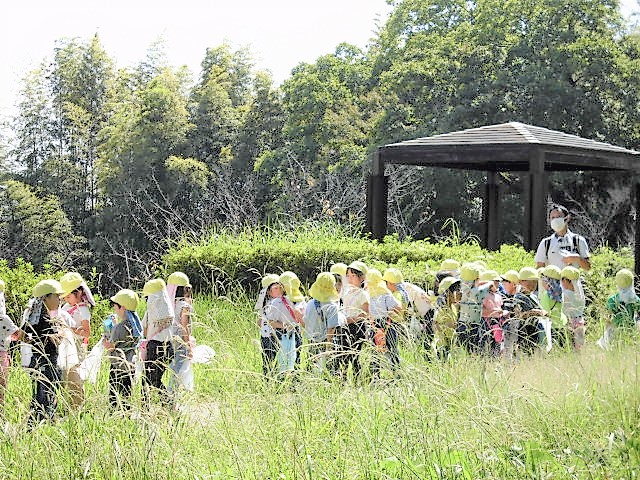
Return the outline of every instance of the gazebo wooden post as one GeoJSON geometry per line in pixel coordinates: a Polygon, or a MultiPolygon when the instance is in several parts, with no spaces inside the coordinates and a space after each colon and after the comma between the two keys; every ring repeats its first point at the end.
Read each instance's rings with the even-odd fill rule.
{"type": "Polygon", "coordinates": [[[497,250],[500,242],[500,194],[496,171],[487,171],[487,180],[483,212],[484,216],[484,245],[489,250],[497,250]]]}
{"type": "Polygon", "coordinates": [[[373,153],[372,172],[368,178],[367,191],[367,220],[366,225],[367,229],[375,239],[382,240],[387,232],[387,217],[388,178],[384,174],[384,160],[379,148],[373,153]]]}
{"type": "Polygon", "coordinates": [[[545,235],[546,218],[547,214],[546,193],[545,152],[541,149],[537,148],[530,153],[529,162],[529,168],[526,209],[527,233],[525,246],[530,250],[534,250],[545,235]]]}
{"type": "Polygon", "coordinates": [[[636,278],[636,285],[640,282],[640,218],[640,182],[636,182],[634,186],[635,194],[635,208],[636,212],[635,225],[635,235],[634,258],[634,267],[636,278]]]}

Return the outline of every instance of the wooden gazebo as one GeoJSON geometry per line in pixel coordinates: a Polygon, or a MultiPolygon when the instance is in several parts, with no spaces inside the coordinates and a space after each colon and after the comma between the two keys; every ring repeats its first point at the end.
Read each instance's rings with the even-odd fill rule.
{"type": "MultiPolygon", "coordinates": [[[[374,153],[372,171],[368,181],[367,196],[367,228],[374,238],[381,239],[386,234],[387,226],[388,178],[385,174],[385,164],[398,164],[487,171],[487,179],[484,215],[484,246],[492,250],[498,247],[498,217],[499,191],[497,183],[497,172],[528,172],[524,187],[525,197],[525,217],[523,223],[525,247],[533,250],[546,234],[546,210],[547,172],[560,171],[613,171],[628,172],[631,176],[640,173],[640,152],[548,129],[515,122],[509,122],[401,142],[380,147],[374,153]]],[[[635,239],[635,272],[640,275],[640,178],[637,178],[634,189],[636,212],[635,239]]]]}

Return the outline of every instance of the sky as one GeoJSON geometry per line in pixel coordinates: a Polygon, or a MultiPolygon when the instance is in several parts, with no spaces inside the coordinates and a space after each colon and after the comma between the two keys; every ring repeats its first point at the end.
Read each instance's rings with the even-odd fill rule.
{"type": "MultiPolygon", "coordinates": [[[[333,52],[339,43],[345,42],[365,47],[374,35],[378,25],[382,25],[391,9],[385,0],[172,0],[19,0],[4,3],[0,30],[0,119],[15,114],[15,103],[21,80],[28,71],[38,66],[42,60],[52,55],[57,39],[78,37],[87,41],[97,32],[106,51],[119,68],[134,65],[143,59],[149,46],[160,38],[164,41],[169,62],[173,66],[187,65],[196,76],[199,72],[199,66],[207,48],[219,46],[225,41],[235,48],[248,46],[255,58],[257,68],[270,70],[276,82],[280,83],[289,76],[291,69],[301,62],[312,62],[321,55],[333,52]]],[[[627,16],[640,11],[639,0],[621,0],[622,12],[627,16]]]]}
{"type": "Polygon", "coordinates": [[[43,59],[52,55],[57,39],[78,37],[88,40],[97,32],[103,46],[119,67],[134,65],[144,58],[148,47],[161,37],[164,41],[170,65],[176,66],[187,65],[196,76],[198,72],[207,47],[216,47],[227,41],[234,49],[248,45],[255,58],[257,68],[270,70],[277,84],[289,77],[292,68],[302,62],[312,62],[320,56],[334,51],[339,42],[348,42],[364,48],[375,33],[377,23],[383,24],[391,9],[384,0],[180,0],[176,1],[158,0],[17,0],[4,4],[0,30],[0,114],[6,116],[14,110],[15,98],[20,88],[20,79],[30,70],[37,67],[43,59]]]}

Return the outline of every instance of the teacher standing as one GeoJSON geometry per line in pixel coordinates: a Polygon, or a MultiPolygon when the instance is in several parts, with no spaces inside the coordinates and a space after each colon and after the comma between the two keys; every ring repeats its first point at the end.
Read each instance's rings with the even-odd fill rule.
{"type": "Polygon", "coordinates": [[[538,246],[535,257],[538,268],[550,265],[555,265],[561,269],[569,265],[586,270],[591,269],[589,248],[585,238],[569,230],[569,224],[571,220],[571,216],[567,208],[560,205],[554,204],[549,212],[548,218],[549,224],[554,233],[550,236],[543,239],[538,246]]]}

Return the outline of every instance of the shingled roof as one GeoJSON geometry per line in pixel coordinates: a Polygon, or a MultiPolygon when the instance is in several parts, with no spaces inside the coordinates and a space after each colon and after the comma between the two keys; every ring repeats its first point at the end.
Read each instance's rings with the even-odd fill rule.
{"type": "Polygon", "coordinates": [[[545,170],[630,170],[640,172],[640,152],[609,144],[579,137],[561,132],[517,122],[509,122],[405,141],[384,146],[379,151],[385,163],[391,163],[498,171],[528,171],[531,152],[543,152],[545,159],[545,170]]]}

